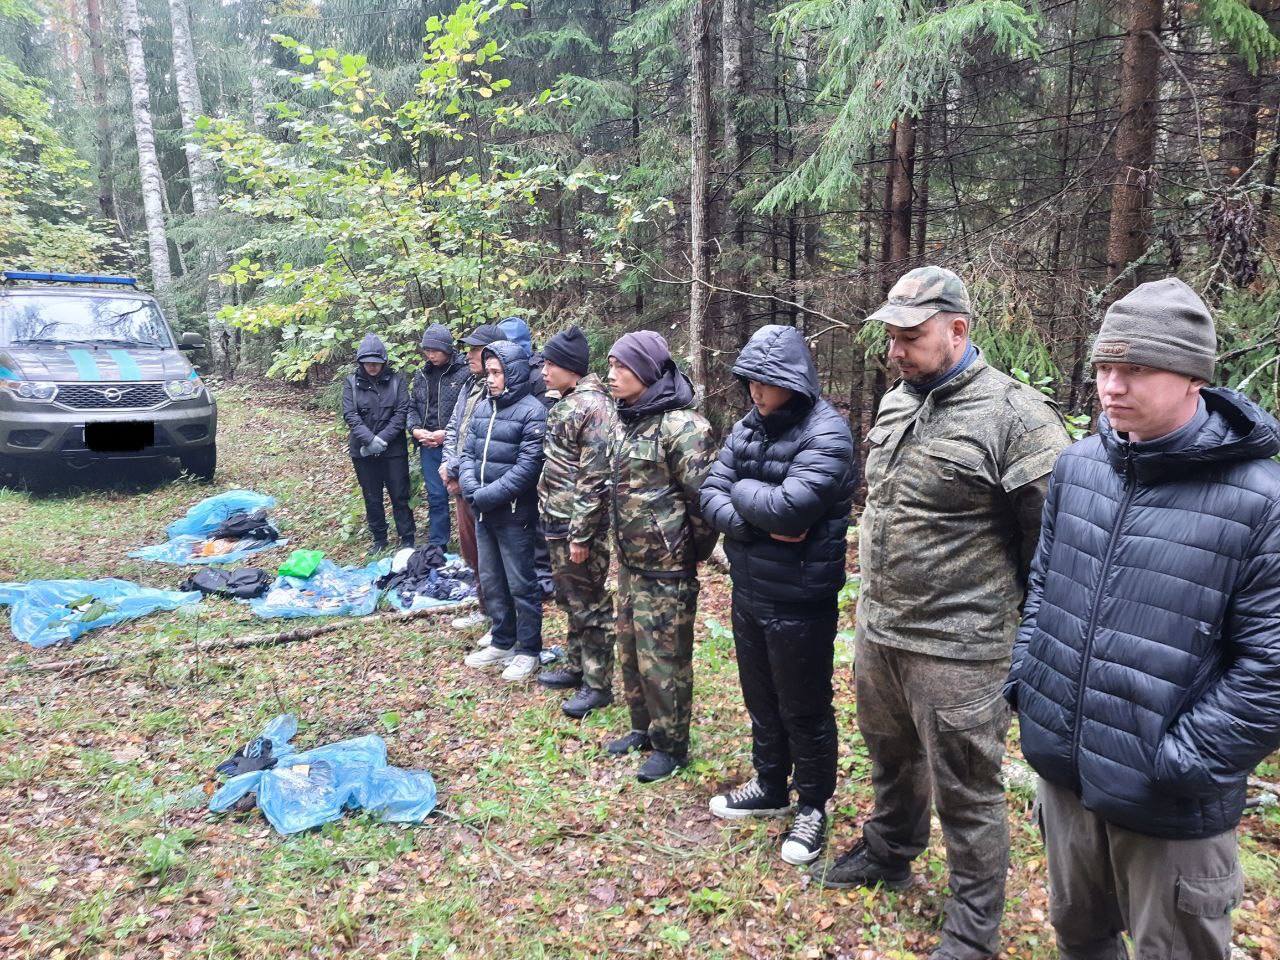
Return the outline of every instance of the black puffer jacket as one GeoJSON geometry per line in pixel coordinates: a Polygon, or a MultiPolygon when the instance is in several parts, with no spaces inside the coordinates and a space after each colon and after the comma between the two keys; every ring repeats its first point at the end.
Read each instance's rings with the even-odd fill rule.
{"type": "Polygon", "coordinates": [[[414,429],[441,430],[446,428],[459,394],[470,379],[469,369],[466,360],[455,353],[444,365],[438,367],[428,363],[415,373],[412,383],[407,428],[411,433],[414,429]]]}
{"type": "Polygon", "coordinates": [[[1079,793],[1084,805],[1109,822],[1139,833],[1170,839],[1202,838],[1234,828],[1243,811],[1247,773],[1280,744],[1280,465],[1271,459],[1280,449],[1280,424],[1234,390],[1202,390],[1207,416],[1176,443],[1128,444],[1102,419],[1099,434],[1068,447],[1055,465],[1006,696],[1019,712],[1023,754],[1043,778],[1079,793]]]}
{"type": "Polygon", "coordinates": [[[409,402],[409,394],[403,377],[392,369],[388,362],[384,343],[372,333],[361,341],[359,355],[380,360],[385,366],[376,378],[370,378],[360,363],[344,383],[342,406],[344,419],[349,428],[349,454],[354,459],[361,459],[360,448],[379,435],[388,445],[382,456],[387,458],[408,456],[405,432],[409,402]]]}
{"type": "Polygon", "coordinates": [[[536,487],[543,463],[543,444],[547,408],[530,394],[528,357],[520,347],[509,341],[500,341],[485,347],[484,358],[496,357],[503,366],[506,379],[504,392],[497,397],[484,397],[478,403],[469,425],[467,438],[461,453],[459,479],[463,494],[477,513],[495,519],[505,511],[523,523],[536,518],[536,487]]]}
{"type": "Polygon", "coordinates": [[[846,536],[857,479],[856,452],[847,422],[821,395],[816,370],[802,335],[794,327],[768,325],[755,332],[732,368],[737,377],[787,388],[796,394],[784,408],[764,418],[754,408],[734,426],[701,490],[702,515],[724,536],[735,589],[747,591],[753,598],[784,604],[804,604],[836,594],[845,581],[846,536]],[[804,541],[791,543],[773,540],[771,533],[793,536],[806,534],[804,541]]]}

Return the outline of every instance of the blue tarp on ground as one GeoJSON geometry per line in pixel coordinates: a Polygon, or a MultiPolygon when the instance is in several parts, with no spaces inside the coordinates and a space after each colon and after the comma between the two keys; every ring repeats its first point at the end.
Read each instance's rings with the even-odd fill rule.
{"type": "Polygon", "coordinates": [[[143,587],[131,582],[117,579],[94,580],[58,580],[0,584],[0,606],[10,605],[10,628],[17,639],[40,649],[62,641],[74,641],[88,631],[144,616],[159,610],[169,610],[199,602],[202,596],[199,592],[169,591],[143,587]]]}
{"type": "Polygon", "coordinates": [[[288,544],[287,538],[270,541],[246,539],[236,541],[232,549],[222,553],[210,554],[202,553],[209,536],[224,522],[237,513],[273,508],[277,502],[273,497],[246,490],[232,490],[203,500],[191,507],[185,516],[170,523],[166,529],[169,540],[165,543],[141,548],[128,553],[128,557],[175,565],[194,565],[238,563],[253,554],[288,544]]]}
{"type": "Polygon", "coordinates": [[[249,602],[253,613],[264,618],[294,618],[320,616],[363,616],[374,612],[382,592],[373,582],[391,569],[391,558],[386,558],[360,566],[338,566],[329,560],[323,560],[313,575],[306,579],[280,576],[265,595],[249,602]]]}
{"type": "Polygon", "coordinates": [[[292,715],[281,715],[270,723],[261,735],[272,739],[273,754],[280,758],[272,769],[244,773],[230,779],[210,798],[209,809],[215,813],[227,811],[246,795],[255,792],[257,805],[278,833],[286,835],[309,829],[339,818],[345,810],[365,809],[385,821],[419,823],[435,808],[437,792],[432,776],[426,771],[403,769],[387,765],[385,743],[380,736],[368,735],[296,753],[288,742],[297,726],[292,715]]]}

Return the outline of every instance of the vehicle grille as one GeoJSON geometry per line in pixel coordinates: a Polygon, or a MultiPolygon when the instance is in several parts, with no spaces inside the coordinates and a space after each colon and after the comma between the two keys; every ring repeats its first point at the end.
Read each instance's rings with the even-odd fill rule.
{"type": "Polygon", "coordinates": [[[78,410],[120,409],[124,410],[151,409],[164,403],[168,398],[161,383],[91,384],[60,384],[55,398],[56,403],[65,407],[78,410]]]}

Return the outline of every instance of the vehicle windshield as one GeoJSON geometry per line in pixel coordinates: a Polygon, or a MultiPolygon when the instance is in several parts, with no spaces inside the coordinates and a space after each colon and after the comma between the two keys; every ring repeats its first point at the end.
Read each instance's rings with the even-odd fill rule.
{"type": "Polygon", "coordinates": [[[0,328],[12,346],[43,343],[165,349],[173,346],[172,338],[161,314],[153,302],[136,298],[105,295],[95,297],[49,294],[0,297],[0,328]]]}

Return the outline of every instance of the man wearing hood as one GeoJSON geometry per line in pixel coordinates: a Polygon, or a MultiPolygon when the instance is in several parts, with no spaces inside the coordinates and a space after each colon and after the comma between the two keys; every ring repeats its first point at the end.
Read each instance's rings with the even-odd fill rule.
{"type": "Polygon", "coordinates": [[[424,333],[419,344],[425,364],[415,373],[412,383],[407,425],[409,433],[420,452],[422,471],[429,509],[429,543],[443,547],[450,541],[449,493],[441,476],[446,429],[458,396],[469,376],[466,360],[455,353],[453,335],[445,324],[431,324],[424,333]]]}
{"type": "Polygon", "coordinates": [[[911,862],[928,846],[932,805],[942,826],[950,874],[941,941],[930,960],[984,960],[998,953],[1009,851],[1008,814],[1001,767],[1010,713],[1000,694],[1008,666],[1052,465],[1068,441],[1063,421],[1050,399],[989,366],[969,338],[971,306],[963,281],[950,270],[931,265],[910,271],[891,288],[887,304],[868,319],[882,322],[889,339],[889,356],[904,378],[885,395],[867,440],[867,500],[860,522],[859,561],[862,573],[855,639],[857,720],[872,763],[875,806],[852,850],[815,873],[825,887],[905,887],[911,883],[911,862]]]}
{"type": "Polygon", "coordinates": [[[542,467],[546,408],[530,394],[529,365],[524,351],[514,343],[500,340],[485,347],[482,354],[488,392],[475,406],[460,459],[459,476],[461,492],[476,516],[479,576],[484,591],[486,611],[492,619],[491,644],[466,656],[465,665],[479,669],[504,668],[503,680],[514,681],[531,679],[538,671],[541,649],[542,598],[532,557],[537,526],[537,483],[542,467]]]}
{"type": "Polygon", "coordinates": [[[589,371],[589,342],[576,325],[547,341],[542,373],[549,391],[561,397],[548,412],[544,451],[545,462],[538,486],[540,518],[548,541],[557,596],[567,615],[566,656],[563,667],[541,673],[539,683],[552,688],[577,688],[561,708],[566,715],[580,720],[593,710],[611,705],[614,658],[613,602],[606,585],[610,563],[607,493],[610,471],[608,448],[617,424],[615,408],[602,381],[589,371]]]}
{"type": "Polygon", "coordinates": [[[372,540],[371,553],[386,550],[388,533],[383,498],[384,488],[391,501],[396,528],[402,547],[414,547],[415,524],[410,504],[410,489],[405,431],[409,404],[409,394],[403,377],[391,368],[385,346],[378,336],[369,332],[362,340],[357,351],[355,371],[344,382],[342,406],[344,419],[349,428],[349,450],[361,489],[372,540]]]}
{"type": "Polygon", "coordinates": [[[1280,424],[1233,389],[1211,389],[1217,345],[1213,319],[1204,303],[1184,282],[1171,278],[1141,285],[1108,309],[1091,353],[1102,414],[1096,434],[1069,447],[1053,469],[1042,529],[1005,695],[1019,716],[1023,755],[1040,776],[1038,799],[1048,864],[1051,918],[1063,960],[1127,958],[1122,932],[1128,930],[1138,956],[1191,960],[1225,960],[1231,953],[1231,911],[1244,892],[1235,838],[1251,770],[1280,745],[1280,478],[1280,424]]]}
{"type": "Polygon", "coordinates": [[[631,731],[606,746],[615,757],[637,750],[653,751],[637,771],[643,783],[663,779],[687,764],[693,685],[693,634],[698,592],[697,565],[710,555],[717,536],[700,514],[699,491],[714,458],[708,421],[693,409],[693,387],[687,376],[677,368],[664,337],[650,330],[625,334],[609,352],[609,381],[621,424],[609,449],[612,478],[610,502],[619,567],[616,625],[624,685],[630,713],[631,731]]]}
{"type": "Polygon", "coordinates": [[[740,682],[752,725],[754,779],[711,800],[711,813],[727,819],[785,815],[789,810],[792,778],[800,801],[790,833],[780,852],[784,862],[800,865],[816,860],[826,840],[826,801],[834,794],[838,745],[832,686],[838,593],[845,580],[846,537],[857,480],[856,452],[846,419],[821,397],[816,368],[802,334],[792,326],[767,325],[750,337],[732,371],[748,388],[754,408],[734,426],[701,490],[702,514],[724,538],[733,584],[732,619],[740,682]]]}

